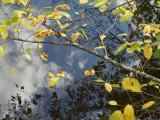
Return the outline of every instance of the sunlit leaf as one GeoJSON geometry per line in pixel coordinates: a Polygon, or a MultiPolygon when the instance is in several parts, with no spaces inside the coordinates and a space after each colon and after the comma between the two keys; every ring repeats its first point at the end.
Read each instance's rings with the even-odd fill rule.
{"type": "Polygon", "coordinates": [[[153,41],[150,39],[145,39],[144,42],[145,43],[149,44],[150,43],[153,41]]]}
{"type": "Polygon", "coordinates": [[[29,61],[33,60],[32,59],[32,58],[30,54],[25,54],[25,59],[29,61]]]}
{"type": "Polygon", "coordinates": [[[5,49],[1,44],[0,46],[0,57],[2,57],[6,55],[5,49]]]}
{"type": "Polygon", "coordinates": [[[41,51],[43,52],[40,52],[40,58],[45,61],[48,61],[48,56],[45,52],[41,51]]]}
{"type": "Polygon", "coordinates": [[[146,25],[143,30],[143,33],[146,34],[150,34],[151,30],[151,27],[148,25],[146,25]]]}
{"type": "Polygon", "coordinates": [[[130,11],[128,10],[123,11],[126,12],[124,14],[120,16],[120,22],[124,22],[128,21],[132,18],[134,14],[130,11]]]}
{"type": "Polygon", "coordinates": [[[121,111],[119,110],[117,110],[113,112],[109,118],[109,120],[123,120],[123,115],[121,111]]]}
{"type": "Polygon", "coordinates": [[[110,93],[112,91],[112,87],[110,83],[106,83],[104,84],[106,91],[110,93]]]}
{"type": "Polygon", "coordinates": [[[57,71],[59,72],[55,73],[56,76],[61,77],[65,77],[65,75],[64,71],[57,71]]]}
{"type": "Polygon", "coordinates": [[[12,75],[15,73],[16,67],[11,67],[9,70],[9,74],[12,75]]]}
{"type": "Polygon", "coordinates": [[[104,40],[106,37],[107,36],[103,34],[99,36],[100,38],[100,40],[104,40]]]}
{"type": "Polygon", "coordinates": [[[50,88],[55,87],[57,84],[59,80],[59,78],[57,77],[53,77],[51,78],[50,79],[48,85],[50,88]]]}
{"type": "Polygon", "coordinates": [[[123,120],[134,120],[134,110],[133,106],[128,104],[128,105],[125,106],[123,114],[123,120]]]}
{"type": "Polygon", "coordinates": [[[128,34],[126,33],[121,33],[123,34],[119,34],[116,36],[121,37],[128,36],[128,34]]]}
{"type": "Polygon", "coordinates": [[[107,103],[109,103],[109,105],[116,106],[117,104],[117,102],[113,100],[111,100],[107,103]]]}
{"type": "Polygon", "coordinates": [[[3,39],[6,39],[8,36],[8,31],[6,26],[1,25],[0,28],[0,34],[3,39]]]}
{"type": "Polygon", "coordinates": [[[88,3],[88,0],[79,0],[80,5],[81,4],[85,4],[88,3]]]}
{"type": "Polygon", "coordinates": [[[80,33],[78,32],[74,33],[71,35],[72,42],[76,41],[79,37],[80,35],[80,33]]]}
{"type": "Polygon", "coordinates": [[[94,50],[103,49],[106,47],[104,45],[100,45],[102,46],[95,47],[94,50]]]}
{"type": "Polygon", "coordinates": [[[150,101],[142,105],[142,109],[146,109],[151,107],[152,106],[157,102],[154,101],[150,101]]]}
{"type": "Polygon", "coordinates": [[[122,51],[123,50],[128,46],[128,42],[126,42],[124,43],[118,47],[119,48],[115,51],[115,55],[122,51]]]}
{"type": "Polygon", "coordinates": [[[93,69],[89,70],[85,70],[84,72],[84,75],[88,77],[96,75],[95,74],[95,70],[93,69]]]}
{"type": "Polygon", "coordinates": [[[130,77],[125,77],[127,78],[123,78],[122,81],[122,88],[125,90],[131,90],[133,92],[141,92],[141,86],[138,80],[134,78],[130,77]]]}
{"type": "Polygon", "coordinates": [[[152,48],[150,44],[146,44],[144,48],[144,54],[145,58],[150,59],[151,59],[152,55],[152,51],[153,53],[152,48]]]}
{"type": "Polygon", "coordinates": [[[95,82],[102,83],[106,82],[105,81],[101,79],[97,79],[96,81],[95,79],[95,82]]]}

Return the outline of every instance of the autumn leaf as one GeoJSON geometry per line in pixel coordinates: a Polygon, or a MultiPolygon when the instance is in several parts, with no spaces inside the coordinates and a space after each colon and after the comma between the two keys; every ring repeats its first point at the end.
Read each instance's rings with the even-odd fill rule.
{"type": "Polygon", "coordinates": [[[127,78],[123,78],[122,81],[122,88],[125,90],[131,90],[133,92],[141,92],[141,86],[138,80],[134,78],[130,77],[125,77],[127,78]]]}
{"type": "Polygon", "coordinates": [[[64,71],[58,71],[58,72],[54,74],[58,77],[65,77],[65,75],[64,71]]]}
{"type": "Polygon", "coordinates": [[[32,58],[30,54],[25,54],[25,59],[29,61],[33,60],[32,59],[32,58]]]}
{"type": "Polygon", "coordinates": [[[6,53],[4,48],[1,44],[0,47],[0,57],[6,56],[5,55],[6,53]]]}
{"type": "Polygon", "coordinates": [[[55,77],[55,76],[51,78],[50,79],[48,85],[50,88],[55,87],[57,85],[59,78],[60,77],[55,77]]]}
{"type": "Polygon", "coordinates": [[[81,4],[85,4],[88,3],[88,0],[79,0],[80,5],[81,4]]]}
{"type": "Polygon", "coordinates": [[[146,34],[150,34],[151,30],[151,27],[148,25],[146,25],[143,30],[143,33],[146,34]]]}
{"type": "Polygon", "coordinates": [[[144,48],[144,55],[146,59],[151,59],[153,52],[152,48],[150,44],[146,44],[144,48]]]}
{"type": "Polygon", "coordinates": [[[75,32],[77,33],[73,33],[71,36],[71,41],[74,42],[79,38],[80,34],[79,32],[75,32]]]}
{"type": "Polygon", "coordinates": [[[99,36],[101,41],[103,41],[106,37],[107,36],[103,34],[99,36]]]}
{"type": "Polygon", "coordinates": [[[123,114],[123,120],[134,120],[134,110],[133,106],[128,104],[128,105],[125,106],[123,114]]]}
{"type": "Polygon", "coordinates": [[[48,56],[45,52],[41,51],[40,54],[40,58],[45,61],[48,61],[48,56]]]}
{"type": "Polygon", "coordinates": [[[142,109],[146,109],[154,105],[155,103],[155,101],[150,101],[142,105],[142,109]]]}
{"type": "Polygon", "coordinates": [[[117,104],[117,102],[113,100],[111,100],[107,103],[109,103],[109,105],[116,106],[117,104]]]}
{"type": "Polygon", "coordinates": [[[105,86],[106,91],[110,93],[112,91],[112,87],[111,84],[107,83],[106,82],[104,86],[105,86]]]}
{"type": "Polygon", "coordinates": [[[16,67],[11,67],[9,70],[9,74],[12,75],[15,73],[16,67]]]}
{"type": "Polygon", "coordinates": [[[119,110],[117,110],[113,112],[109,118],[109,120],[123,120],[123,115],[121,111],[119,110]]]}
{"type": "Polygon", "coordinates": [[[95,70],[93,69],[89,70],[85,70],[84,73],[85,76],[90,77],[95,75],[95,70]]]}
{"type": "Polygon", "coordinates": [[[151,39],[146,39],[145,38],[144,43],[150,44],[152,41],[151,39]]]}

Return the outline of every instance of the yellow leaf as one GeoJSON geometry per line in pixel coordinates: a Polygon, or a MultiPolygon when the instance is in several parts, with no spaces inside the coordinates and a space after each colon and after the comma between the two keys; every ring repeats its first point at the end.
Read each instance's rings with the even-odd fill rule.
{"type": "Polygon", "coordinates": [[[141,86],[138,80],[134,78],[128,77],[124,78],[122,80],[122,88],[125,90],[131,90],[133,92],[141,92],[141,86]]]}
{"type": "Polygon", "coordinates": [[[54,10],[54,12],[58,11],[59,9],[70,10],[71,9],[69,5],[65,4],[59,4],[61,5],[57,5],[54,10]]]}
{"type": "Polygon", "coordinates": [[[150,44],[146,44],[144,48],[144,54],[145,58],[150,59],[151,59],[153,52],[152,48],[150,44]]]}
{"type": "Polygon", "coordinates": [[[123,120],[134,120],[134,110],[133,106],[128,104],[128,105],[125,106],[123,114],[123,120]]]}
{"type": "Polygon", "coordinates": [[[95,74],[95,70],[93,69],[91,70],[86,70],[84,71],[84,75],[88,77],[96,75],[95,74]]]}
{"type": "Polygon", "coordinates": [[[107,36],[103,34],[99,36],[100,38],[100,40],[104,40],[106,37],[107,36]]]}
{"type": "Polygon", "coordinates": [[[0,47],[0,57],[6,56],[5,55],[6,53],[4,48],[1,44],[0,47]]]}
{"type": "Polygon", "coordinates": [[[50,72],[48,72],[48,76],[50,77],[54,77],[54,74],[50,72]]]}
{"type": "Polygon", "coordinates": [[[107,83],[106,82],[104,86],[105,86],[106,91],[110,93],[112,91],[112,87],[111,84],[107,83]]]}
{"type": "Polygon", "coordinates": [[[74,33],[71,35],[72,42],[76,41],[79,37],[80,33],[78,32],[74,33]]]}
{"type": "Polygon", "coordinates": [[[142,109],[145,109],[150,107],[154,105],[155,103],[155,101],[150,101],[142,105],[142,109]]]}
{"type": "Polygon", "coordinates": [[[152,40],[151,39],[147,39],[143,41],[148,44],[152,42],[152,40]]]}
{"type": "Polygon", "coordinates": [[[110,104],[108,105],[116,106],[117,104],[117,102],[113,100],[112,100],[108,102],[110,104]]]}
{"type": "Polygon", "coordinates": [[[56,76],[61,77],[65,77],[65,75],[64,71],[58,71],[56,74],[56,76]]]}
{"type": "Polygon", "coordinates": [[[151,27],[148,25],[146,25],[143,30],[143,33],[146,34],[150,34],[151,30],[151,27]]]}
{"type": "Polygon", "coordinates": [[[32,60],[31,55],[27,54],[26,53],[25,58],[26,60],[31,61],[32,60]]]}
{"type": "Polygon", "coordinates": [[[94,50],[103,49],[106,47],[104,45],[100,45],[102,46],[95,47],[94,50]]]}
{"type": "Polygon", "coordinates": [[[15,73],[16,67],[13,67],[9,69],[9,74],[12,75],[15,73]]]}
{"type": "Polygon", "coordinates": [[[48,85],[50,88],[55,87],[57,85],[59,78],[57,77],[54,77],[50,78],[48,85]]]}
{"type": "Polygon", "coordinates": [[[123,120],[123,115],[121,111],[119,110],[115,110],[117,111],[113,112],[109,118],[109,120],[123,120]]]}
{"type": "Polygon", "coordinates": [[[48,56],[45,52],[41,51],[43,52],[40,52],[40,58],[45,61],[48,61],[48,56]]]}
{"type": "Polygon", "coordinates": [[[79,0],[80,5],[81,4],[85,4],[88,3],[88,0],[79,0]]]}

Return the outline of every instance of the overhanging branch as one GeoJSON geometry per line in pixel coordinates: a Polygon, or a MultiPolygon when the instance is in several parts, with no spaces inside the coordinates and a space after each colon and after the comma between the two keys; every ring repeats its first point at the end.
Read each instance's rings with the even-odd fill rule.
{"type": "Polygon", "coordinates": [[[48,41],[33,41],[25,40],[18,38],[7,38],[15,41],[18,41],[30,43],[38,43],[49,44],[61,46],[70,46],[75,47],[82,50],[95,56],[104,60],[113,64],[113,65],[125,70],[130,71],[128,72],[132,72],[138,75],[146,78],[149,79],[153,80],[160,83],[160,79],[148,74],[144,72],[142,72],[133,68],[130,67],[123,64],[119,63],[116,61],[108,57],[106,57],[95,52],[80,45],[76,44],[72,44],[66,43],[68,42],[63,43],[48,41]]]}

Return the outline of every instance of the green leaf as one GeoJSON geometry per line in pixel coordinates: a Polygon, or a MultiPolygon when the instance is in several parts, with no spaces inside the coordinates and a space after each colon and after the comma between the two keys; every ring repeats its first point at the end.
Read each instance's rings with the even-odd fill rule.
{"type": "Polygon", "coordinates": [[[116,36],[121,37],[128,36],[128,34],[126,33],[121,33],[123,34],[119,34],[116,36]]]}
{"type": "Polygon", "coordinates": [[[106,0],[94,0],[94,7],[98,7],[105,4],[106,2],[106,0]]]}
{"type": "Polygon", "coordinates": [[[6,26],[0,26],[0,33],[2,38],[5,39],[8,37],[8,31],[6,26]]]}
{"type": "Polygon", "coordinates": [[[141,49],[142,48],[140,48],[143,43],[144,42],[137,41],[135,42],[132,43],[134,44],[130,44],[132,45],[128,48],[127,49],[128,54],[129,53],[134,53],[132,52],[139,51],[140,53],[141,49]]]}
{"type": "Polygon", "coordinates": [[[97,79],[96,81],[95,79],[95,82],[102,83],[106,82],[105,81],[101,79],[97,79]]]}
{"type": "Polygon", "coordinates": [[[125,22],[130,20],[133,16],[134,15],[131,11],[127,10],[123,12],[125,12],[125,14],[121,15],[120,18],[120,22],[125,22]]]}
{"type": "Polygon", "coordinates": [[[115,55],[122,51],[123,50],[128,46],[128,41],[119,46],[117,50],[115,51],[115,55]]]}
{"type": "Polygon", "coordinates": [[[106,5],[103,5],[99,7],[99,11],[102,12],[106,11],[107,7],[106,5]]]}
{"type": "Polygon", "coordinates": [[[80,29],[84,37],[88,40],[88,37],[85,31],[81,28],[80,29]]]}
{"type": "Polygon", "coordinates": [[[155,58],[159,58],[160,56],[160,49],[156,50],[153,54],[153,55],[155,58]]]}
{"type": "Polygon", "coordinates": [[[5,55],[6,53],[4,48],[1,44],[0,47],[0,57],[6,56],[5,55]]]}

